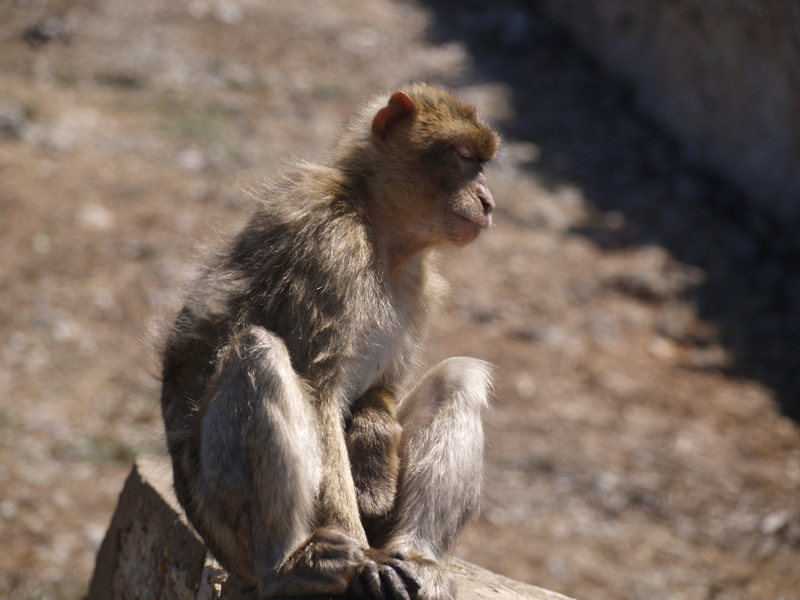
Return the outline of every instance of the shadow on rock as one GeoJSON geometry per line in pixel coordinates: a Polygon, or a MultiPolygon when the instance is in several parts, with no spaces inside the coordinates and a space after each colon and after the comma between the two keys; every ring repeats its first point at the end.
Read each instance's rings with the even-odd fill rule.
{"type": "Polygon", "coordinates": [[[700,316],[720,324],[722,342],[736,358],[731,374],[753,378],[776,390],[784,415],[800,420],[800,248],[795,247],[781,223],[748,204],[747,199],[732,186],[681,157],[680,146],[635,108],[631,88],[602,71],[553,21],[543,15],[536,2],[501,0],[492,3],[425,0],[436,16],[431,35],[438,41],[459,40],[465,44],[473,57],[479,77],[505,83],[511,90],[515,116],[502,126],[509,138],[534,142],[542,150],[539,160],[526,166],[553,187],[568,183],[580,186],[596,214],[580,231],[606,249],[655,244],[666,248],[679,260],[704,270],[704,281],[689,291],[686,299],[696,305],[700,316]]]}

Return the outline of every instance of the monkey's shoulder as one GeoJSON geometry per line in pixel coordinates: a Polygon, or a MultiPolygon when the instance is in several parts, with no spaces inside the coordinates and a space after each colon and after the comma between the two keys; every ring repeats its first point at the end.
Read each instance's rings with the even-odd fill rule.
{"type": "Polygon", "coordinates": [[[266,281],[294,281],[294,290],[300,290],[300,281],[312,281],[327,290],[334,291],[339,285],[349,289],[356,280],[361,284],[366,283],[361,279],[374,277],[375,254],[363,216],[336,199],[329,198],[324,202],[319,199],[307,202],[285,202],[281,200],[268,202],[262,205],[224,253],[223,261],[227,267],[248,277],[266,281]]]}
{"type": "Polygon", "coordinates": [[[200,282],[199,295],[215,294],[218,289],[227,290],[228,306],[238,322],[251,323],[255,319],[270,327],[276,322],[294,321],[293,329],[300,327],[313,313],[329,321],[347,313],[352,305],[367,306],[378,301],[382,288],[379,275],[375,269],[375,254],[363,212],[331,184],[308,187],[307,182],[289,182],[281,187],[267,191],[250,220],[218,257],[215,264],[206,272],[213,281],[200,282]]]}
{"type": "Polygon", "coordinates": [[[366,269],[371,258],[371,246],[365,212],[349,180],[340,170],[315,164],[302,164],[278,185],[264,188],[260,194],[257,209],[235,243],[241,245],[243,251],[251,255],[268,253],[272,255],[287,254],[307,260],[336,260],[361,261],[366,269]]]}

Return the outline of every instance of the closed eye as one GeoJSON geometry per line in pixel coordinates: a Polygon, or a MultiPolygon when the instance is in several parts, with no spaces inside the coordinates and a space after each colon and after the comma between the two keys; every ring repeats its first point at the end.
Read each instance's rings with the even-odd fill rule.
{"type": "Polygon", "coordinates": [[[475,160],[474,156],[470,149],[465,146],[456,146],[455,149],[456,153],[462,158],[468,160],[475,160]]]}

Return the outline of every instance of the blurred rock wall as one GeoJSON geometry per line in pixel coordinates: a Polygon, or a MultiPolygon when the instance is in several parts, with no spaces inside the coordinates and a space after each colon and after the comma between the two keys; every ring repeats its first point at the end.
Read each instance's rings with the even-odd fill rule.
{"type": "Polygon", "coordinates": [[[545,10],[571,32],[576,40],[609,69],[633,84],[638,104],[683,143],[689,159],[711,167],[739,186],[757,203],[766,208],[788,225],[800,224],[800,4],[795,0],[542,0],[545,10]]]}

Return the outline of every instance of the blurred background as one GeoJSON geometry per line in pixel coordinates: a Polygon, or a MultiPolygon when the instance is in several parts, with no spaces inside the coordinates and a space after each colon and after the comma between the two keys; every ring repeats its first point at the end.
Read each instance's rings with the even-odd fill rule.
{"type": "Polygon", "coordinates": [[[164,453],[158,405],[157,340],[204,255],[245,223],[251,208],[243,190],[282,172],[291,157],[323,158],[347,116],[366,98],[408,80],[424,80],[449,86],[483,111],[505,136],[504,152],[488,176],[498,207],[496,228],[442,264],[453,290],[428,354],[428,363],[456,354],[477,356],[498,365],[495,405],[489,416],[484,516],[464,535],[456,555],[501,573],[584,600],[800,598],[800,429],[800,209],[800,14],[791,0],[748,1],[436,0],[0,0],[0,598],[74,600],[85,594],[97,551],[136,453],[164,453]]]}

